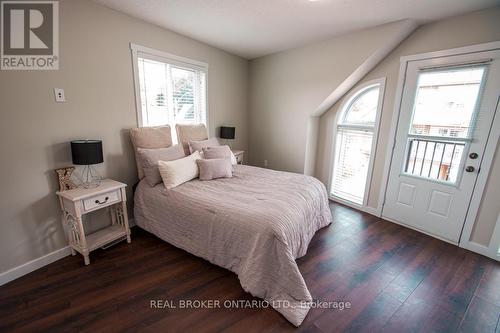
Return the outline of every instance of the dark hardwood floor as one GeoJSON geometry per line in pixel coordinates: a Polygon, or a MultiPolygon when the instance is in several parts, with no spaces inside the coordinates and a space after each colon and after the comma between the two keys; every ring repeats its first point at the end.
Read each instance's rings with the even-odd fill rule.
{"type": "Polygon", "coordinates": [[[0,331],[54,332],[65,331],[113,332],[124,331],[163,332],[274,332],[302,331],[315,332],[359,331],[414,332],[500,332],[500,263],[416,232],[340,205],[332,205],[334,224],[318,232],[311,243],[307,255],[297,261],[314,299],[325,301],[350,301],[351,309],[312,309],[301,326],[297,330],[273,309],[156,309],[150,307],[150,300],[173,300],[175,305],[182,299],[221,300],[254,299],[242,290],[236,275],[176,248],[137,228],[133,230],[132,244],[121,243],[107,250],[100,250],[91,254],[91,265],[85,267],[81,256],[67,257],[10,283],[0,287],[0,331]]]}

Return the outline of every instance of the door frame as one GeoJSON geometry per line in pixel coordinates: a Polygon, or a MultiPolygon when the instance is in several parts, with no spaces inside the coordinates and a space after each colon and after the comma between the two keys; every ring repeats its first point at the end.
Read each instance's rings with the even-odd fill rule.
{"type": "MultiPolygon", "coordinates": [[[[486,246],[470,241],[470,237],[477,217],[485,187],[487,182],[497,146],[500,140],[500,118],[499,101],[497,101],[497,109],[486,145],[483,159],[481,163],[481,169],[489,172],[479,172],[476,181],[460,238],[458,246],[471,250],[492,258],[496,260],[500,260],[500,258],[497,254],[499,244],[492,244],[500,241],[500,236],[496,237],[500,232],[500,216],[497,220],[495,231],[491,238],[489,246],[486,246]]],[[[386,192],[395,144],[396,134],[399,120],[404,88],[406,79],[407,69],[409,62],[421,60],[489,51],[500,50],[500,41],[496,41],[463,47],[405,56],[400,58],[400,66],[397,85],[395,95],[395,101],[388,141],[389,145],[386,154],[379,199],[378,210],[382,216],[384,206],[386,199],[386,192]]]]}

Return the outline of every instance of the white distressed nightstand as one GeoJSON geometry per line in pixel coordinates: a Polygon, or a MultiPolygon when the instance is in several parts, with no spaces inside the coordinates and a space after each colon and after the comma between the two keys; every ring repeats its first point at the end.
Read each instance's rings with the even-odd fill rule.
{"type": "Polygon", "coordinates": [[[105,179],[97,188],[78,188],[70,190],[55,192],[58,196],[63,214],[63,222],[66,226],[69,244],[73,256],[78,252],[84,256],[85,265],[90,264],[89,253],[94,250],[120,238],[126,237],[128,243],[131,242],[126,203],[126,196],[125,187],[128,185],[109,179],[105,179]],[[83,215],[103,208],[110,209],[111,221],[111,225],[89,235],[85,235],[82,219],[83,215]]]}
{"type": "Polygon", "coordinates": [[[236,158],[237,164],[243,164],[244,158],[244,151],[240,150],[234,150],[232,151],[236,158]]]}

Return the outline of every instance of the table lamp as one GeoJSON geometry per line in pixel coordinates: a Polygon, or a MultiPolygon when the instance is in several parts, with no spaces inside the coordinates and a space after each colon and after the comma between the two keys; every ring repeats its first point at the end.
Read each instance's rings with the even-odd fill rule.
{"type": "Polygon", "coordinates": [[[75,140],[71,142],[72,160],[74,165],[84,165],[81,180],[83,188],[91,188],[99,186],[101,181],[101,177],[92,165],[103,163],[102,140],[75,140]]]}

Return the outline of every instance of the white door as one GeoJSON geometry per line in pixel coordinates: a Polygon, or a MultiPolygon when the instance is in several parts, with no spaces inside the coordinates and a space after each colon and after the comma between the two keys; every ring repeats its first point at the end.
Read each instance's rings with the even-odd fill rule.
{"type": "Polygon", "coordinates": [[[496,50],[469,54],[413,61],[408,62],[407,66],[395,143],[382,215],[389,220],[404,224],[427,233],[454,243],[458,243],[476,181],[500,93],[500,51],[496,50]]]}

